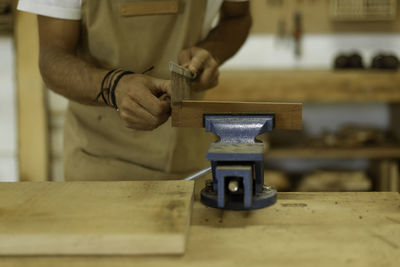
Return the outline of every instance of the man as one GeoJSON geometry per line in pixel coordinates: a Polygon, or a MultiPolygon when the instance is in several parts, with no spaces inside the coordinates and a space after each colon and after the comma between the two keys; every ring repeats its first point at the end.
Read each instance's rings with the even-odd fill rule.
{"type": "Polygon", "coordinates": [[[202,129],[173,129],[167,121],[170,115],[170,102],[165,95],[170,93],[168,61],[173,60],[199,74],[193,85],[194,97],[201,97],[201,92],[217,85],[219,76],[218,67],[236,52],[245,41],[251,24],[248,2],[241,0],[174,0],[152,1],[108,0],[20,0],[18,9],[38,14],[40,49],[40,70],[47,86],[70,100],[66,118],[64,136],[64,163],[66,180],[121,180],[177,178],[206,166],[205,155],[210,139],[202,129]],[[220,19],[216,27],[211,30],[211,23],[220,10],[220,19]],[[153,70],[144,74],[139,74],[153,66],[153,70]],[[178,5],[177,11],[168,7],[178,5]],[[123,71],[136,72],[130,74],[123,71]]]}

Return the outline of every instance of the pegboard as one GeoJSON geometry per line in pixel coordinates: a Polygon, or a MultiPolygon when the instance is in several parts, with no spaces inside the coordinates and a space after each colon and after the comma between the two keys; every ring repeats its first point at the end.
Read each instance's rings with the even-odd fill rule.
{"type": "MultiPolygon", "coordinates": [[[[388,20],[383,21],[379,20],[338,20],[332,17],[332,4],[331,0],[254,0],[250,1],[253,20],[252,33],[282,34],[292,34],[294,30],[294,24],[296,13],[301,17],[301,26],[303,34],[312,33],[338,33],[365,32],[380,33],[384,32],[391,33],[400,33],[400,21],[399,14],[400,0],[393,0],[395,4],[391,6],[393,16],[388,20]]],[[[375,0],[382,3],[390,0],[375,0]]],[[[349,3],[354,0],[342,0],[349,3]]]]}
{"type": "Polygon", "coordinates": [[[393,20],[396,18],[397,8],[396,10],[397,0],[331,0],[330,15],[333,20],[342,21],[378,21],[393,20]]]}

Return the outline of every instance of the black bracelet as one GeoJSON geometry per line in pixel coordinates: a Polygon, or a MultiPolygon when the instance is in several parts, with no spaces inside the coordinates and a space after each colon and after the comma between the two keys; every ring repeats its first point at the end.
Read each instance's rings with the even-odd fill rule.
{"type": "Polygon", "coordinates": [[[112,106],[113,106],[111,98],[111,89],[115,80],[115,76],[116,78],[120,73],[124,71],[125,70],[117,69],[112,73],[112,74],[108,80],[108,84],[107,89],[108,87],[107,93],[107,97],[108,101],[107,105],[112,106]]]}
{"type": "Polygon", "coordinates": [[[109,87],[107,88],[104,87],[105,82],[107,79],[116,69],[114,69],[107,72],[107,73],[104,77],[101,83],[101,87],[100,91],[96,97],[95,100],[98,104],[98,100],[100,96],[101,96],[104,102],[108,105],[108,103],[104,95],[104,94],[106,90],[107,96],[108,94],[109,87]]]}
{"type": "MultiPolygon", "coordinates": [[[[108,72],[107,72],[102,81],[100,91],[94,100],[98,103],[99,101],[100,95],[106,105],[111,106],[118,111],[118,107],[116,102],[115,91],[118,84],[120,80],[124,75],[133,74],[136,72],[128,71],[124,71],[120,69],[113,69],[108,72]]],[[[143,72],[142,74],[144,74],[154,69],[154,67],[153,66],[143,72]]]]}
{"type": "Polygon", "coordinates": [[[151,66],[151,67],[142,72],[142,74],[146,74],[148,72],[152,71],[154,68],[154,66],[151,66]]]}
{"type": "Polygon", "coordinates": [[[125,71],[121,73],[120,73],[118,77],[114,81],[112,86],[110,92],[111,103],[114,109],[118,111],[119,110],[116,102],[115,93],[116,88],[118,84],[118,83],[123,76],[126,75],[130,74],[134,74],[134,72],[130,71],[125,71]]]}

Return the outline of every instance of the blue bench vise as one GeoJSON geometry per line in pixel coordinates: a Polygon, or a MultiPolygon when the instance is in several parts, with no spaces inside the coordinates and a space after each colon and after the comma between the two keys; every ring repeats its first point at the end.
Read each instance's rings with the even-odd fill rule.
{"type": "Polygon", "coordinates": [[[211,144],[206,157],[211,162],[212,174],[212,180],[206,181],[206,186],[201,192],[201,202],[206,205],[215,208],[233,210],[245,210],[258,209],[273,205],[276,201],[277,191],[270,186],[264,184],[264,145],[261,141],[256,140],[256,136],[271,131],[274,127],[274,114],[204,114],[203,120],[204,126],[207,132],[211,132],[219,136],[220,140],[211,144]]]}

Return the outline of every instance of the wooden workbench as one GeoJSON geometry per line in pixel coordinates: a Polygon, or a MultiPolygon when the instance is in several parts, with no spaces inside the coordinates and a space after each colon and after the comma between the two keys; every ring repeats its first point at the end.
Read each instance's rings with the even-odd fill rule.
{"type": "Polygon", "coordinates": [[[293,266],[399,266],[400,258],[400,195],[396,193],[370,192],[372,193],[279,193],[278,203],[271,207],[256,211],[231,212],[207,208],[196,200],[194,206],[186,253],[182,256],[145,256],[121,257],[0,257],[0,266],[59,266],[164,266],[293,266]]]}

